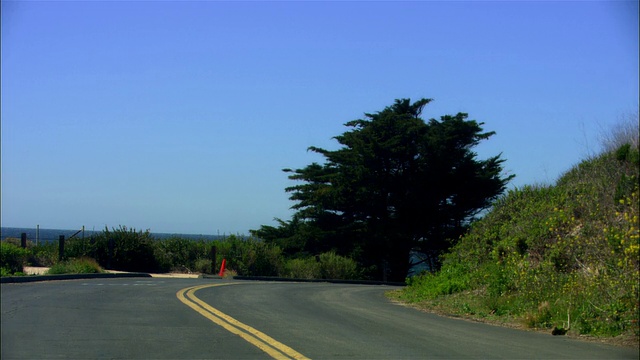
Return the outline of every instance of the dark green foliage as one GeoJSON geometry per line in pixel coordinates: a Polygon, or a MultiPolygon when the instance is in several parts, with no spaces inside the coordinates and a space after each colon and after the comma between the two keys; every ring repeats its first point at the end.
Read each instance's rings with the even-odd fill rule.
{"type": "Polygon", "coordinates": [[[23,267],[26,261],[29,254],[29,251],[6,241],[2,241],[0,244],[0,269],[2,269],[2,275],[10,275],[16,273],[20,273],[23,271],[23,267]]]}
{"type": "Polygon", "coordinates": [[[414,249],[431,255],[433,260],[451,245],[450,239],[457,239],[476,214],[487,207],[501,193],[512,176],[501,177],[503,159],[498,155],[485,160],[477,160],[472,148],[492,136],[494,132],[483,132],[482,123],[467,119],[467,114],[448,115],[425,122],[420,116],[422,109],[432,100],[422,99],[412,104],[409,99],[403,99],[375,114],[365,114],[365,119],[354,120],[345,124],[350,130],[334,138],[343,146],[335,152],[311,146],[309,149],[324,156],[327,161],[323,164],[313,163],[302,169],[285,169],[291,179],[303,183],[286,188],[297,212],[291,222],[280,221],[280,228],[264,226],[253,233],[268,241],[281,244],[287,253],[303,251],[311,255],[331,251],[357,258],[363,268],[377,269],[372,276],[382,278],[386,272],[390,280],[403,281],[409,267],[409,252],[414,249]]]}
{"type": "Polygon", "coordinates": [[[121,226],[110,230],[107,228],[100,234],[94,237],[90,241],[91,251],[88,253],[107,269],[115,269],[124,271],[143,272],[155,272],[159,270],[159,264],[154,255],[154,240],[151,235],[149,230],[143,231],[138,231],[134,228],[129,229],[125,226],[121,226]]]}
{"type": "Polygon", "coordinates": [[[203,240],[197,241],[177,237],[173,237],[168,239],[155,241],[154,254],[160,271],[195,272],[212,273],[210,255],[211,243],[203,240]],[[204,264],[208,262],[208,265],[204,264]]]}
{"type": "Polygon", "coordinates": [[[621,147],[616,150],[616,156],[617,160],[622,161],[628,160],[630,151],[632,146],[628,143],[621,146],[621,147]]]}
{"type": "Polygon", "coordinates": [[[407,294],[411,291],[417,291],[407,296],[417,299],[425,298],[434,298],[443,295],[447,295],[468,289],[471,285],[471,281],[469,269],[463,264],[457,264],[454,266],[443,267],[441,271],[436,275],[433,273],[425,273],[424,275],[412,277],[407,279],[408,290],[407,294]]]}
{"type": "Polygon", "coordinates": [[[320,267],[321,278],[326,279],[358,279],[360,276],[357,263],[352,259],[338,255],[334,252],[329,252],[318,255],[318,260],[320,267]]]}
{"type": "Polygon", "coordinates": [[[249,276],[253,275],[266,276],[276,276],[280,274],[284,265],[280,248],[273,244],[267,243],[261,240],[253,239],[243,240],[231,235],[226,241],[228,248],[226,255],[226,259],[228,263],[228,268],[235,270],[240,275],[249,276]]]}
{"type": "Polygon", "coordinates": [[[45,242],[31,248],[31,251],[28,262],[33,266],[49,267],[56,263],[58,260],[59,255],[58,244],[57,242],[45,242]]]}
{"type": "Polygon", "coordinates": [[[212,263],[210,259],[202,258],[198,258],[194,263],[193,268],[193,272],[207,274],[211,274],[215,272],[215,269],[212,268],[212,263]]]}
{"type": "Polygon", "coordinates": [[[282,250],[284,255],[289,256],[306,256],[313,255],[313,251],[309,252],[310,249],[319,249],[321,242],[321,237],[320,230],[310,224],[310,223],[303,221],[299,215],[294,214],[290,221],[285,221],[281,219],[274,219],[279,223],[278,227],[269,226],[263,225],[259,230],[251,230],[251,234],[256,237],[279,246],[282,250]]]}
{"type": "Polygon", "coordinates": [[[315,257],[299,258],[291,259],[286,262],[285,268],[283,276],[291,278],[310,279],[359,279],[362,277],[358,268],[358,264],[352,259],[338,255],[334,252],[328,252],[315,257]]]}
{"type": "Polygon", "coordinates": [[[320,279],[322,276],[322,272],[320,262],[315,259],[315,257],[310,257],[308,258],[297,258],[291,259],[286,262],[284,276],[289,278],[302,279],[320,279]]]}

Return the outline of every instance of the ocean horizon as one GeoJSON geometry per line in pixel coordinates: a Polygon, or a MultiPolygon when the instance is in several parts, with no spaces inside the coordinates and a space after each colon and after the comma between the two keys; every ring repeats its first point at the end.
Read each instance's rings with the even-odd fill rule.
{"type": "MultiPolygon", "coordinates": [[[[15,238],[20,239],[22,233],[26,233],[28,240],[35,242],[46,242],[57,241],[62,234],[68,240],[72,235],[75,238],[90,237],[95,234],[102,233],[103,229],[100,230],[76,229],[77,230],[65,229],[23,228],[13,227],[0,227],[0,240],[4,240],[7,238],[15,238]]],[[[165,239],[174,237],[183,238],[191,240],[201,240],[212,241],[220,239],[224,239],[229,235],[197,234],[167,233],[161,233],[151,232],[151,236],[157,239],[165,239]]],[[[246,236],[239,236],[243,238],[246,236]]]]}

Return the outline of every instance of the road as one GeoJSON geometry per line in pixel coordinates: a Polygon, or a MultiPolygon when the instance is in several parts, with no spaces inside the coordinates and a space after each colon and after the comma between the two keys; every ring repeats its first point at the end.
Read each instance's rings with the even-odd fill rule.
{"type": "Polygon", "coordinates": [[[488,358],[619,359],[638,359],[638,350],[584,342],[572,339],[441,317],[390,303],[383,292],[392,288],[384,286],[314,283],[280,283],[195,279],[128,278],[58,281],[1,285],[1,359],[262,359],[281,358],[342,359],[432,359],[488,358]]]}

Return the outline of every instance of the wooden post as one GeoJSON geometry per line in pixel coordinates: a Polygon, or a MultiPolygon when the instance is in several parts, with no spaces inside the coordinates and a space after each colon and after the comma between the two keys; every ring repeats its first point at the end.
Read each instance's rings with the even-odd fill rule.
{"type": "Polygon", "coordinates": [[[27,244],[27,234],[25,233],[21,233],[21,246],[22,248],[26,248],[27,244]]]}
{"type": "Polygon", "coordinates": [[[215,273],[217,267],[216,264],[216,247],[215,245],[211,247],[210,258],[211,256],[211,272],[214,273],[215,273]]]}
{"type": "Polygon", "coordinates": [[[63,235],[59,235],[59,261],[63,261],[64,257],[64,250],[65,236],[63,235]]]}

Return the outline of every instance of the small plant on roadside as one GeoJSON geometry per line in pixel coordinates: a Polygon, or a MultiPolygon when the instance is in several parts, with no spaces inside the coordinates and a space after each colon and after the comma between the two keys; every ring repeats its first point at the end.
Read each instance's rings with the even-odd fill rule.
{"type": "Polygon", "coordinates": [[[222,277],[226,279],[228,278],[232,278],[239,275],[238,274],[237,271],[230,269],[225,269],[223,273],[222,277]]]}
{"type": "Polygon", "coordinates": [[[525,323],[528,327],[533,328],[550,328],[552,325],[552,314],[551,314],[549,302],[545,301],[540,304],[536,310],[525,315],[525,323]]]}
{"type": "Polygon", "coordinates": [[[73,274],[96,273],[102,273],[103,271],[99,265],[94,259],[83,257],[84,258],[73,259],[55,264],[48,270],[47,274],[51,275],[54,274],[73,274]]]}

